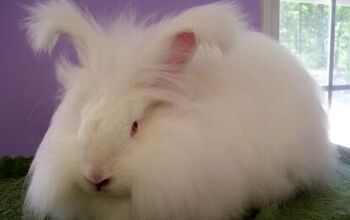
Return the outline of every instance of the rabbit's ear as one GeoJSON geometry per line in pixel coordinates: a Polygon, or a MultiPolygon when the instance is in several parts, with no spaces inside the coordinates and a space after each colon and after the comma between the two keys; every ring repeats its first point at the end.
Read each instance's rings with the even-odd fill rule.
{"type": "Polygon", "coordinates": [[[173,95],[179,95],[179,91],[191,92],[193,88],[189,79],[193,78],[190,72],[185,69],[192,64],[193,59],[199,51],[209,54],[213,53],[218,55],[218,50],[224,56],[234,48],[240,33],[246,30],[243,22],[241,22],[241,16],[231,4],[221,2],[197,7],[188,10],[172,18],[165,21],[154,27],[153,32],[148,35],[144,42],[144,46],[138,54],[138,63],[141,63],[141,67],[142,73],[137,75],[137,83],[149,88],[156,88],[173,95]]]}
{"type": "Polygon", "coordinates": [[[56,1],[47,1],[43,3],[39,3],[34,6],[29,6],[25,8],[29,15],[24,21],[24,26],[27,30],[27,36],[35,52],[45,51],[43,52],[51,52],[59,36],[62,34],[68,35],[77,51],[79,60],[82,64],[87,63],[91,42],[95,36],[97,26],[93,19],[88,14],[84,13],[75,5],[71,1],[58,0],[56,1]]]}
{"type": "Polygon", "coordinates": [[[173,73],[178,73],[180,72],[182,67],[183,67],[187,64],[186,63],[190,61],[194,53],[197,48],[196,42],[196,38],[194,33],[190,31],[183,31],[185,32],[180,32],[171,37],[170,44],[168,44],[168,48],[166,52],[162,54],[164,55],[163,56],[160,60],[160,61],[166,69],[165,70],[165,71],[173,73]]]}
{"type": "Polygon", "coordinates": [[[145,43],[146,46],[141,54],[141,58],[148,66],[153,65],[153,68],[161,67],[167,72],[179,73],[185,65],[189,63],[197,48],[201,48],[210,50],[214,48],[218,49],[224,54],[228,53],[234,46],[236,39],[240,32],[245,30],[241,15],[231,4],[221,2],[192,8],[181,13],[173,18],[161,23],[155,30],[153,34],[145,43]]]}
{"type": "Polygon", "coordinates": [[[221,2],[217,3],[199,6],[187,10],[173,18],[162,31],[166,34],[175,35],[173,34],[185,31],[190,31],[195,34],[198,46],[213,46],[219,48],[224,53],[228,52],[231,48],[232,44],[235,40],[238,32],[242,31],[244,25],[241,21],[243,17],[235,8],[233,5],[227,2],[221,2]]]}

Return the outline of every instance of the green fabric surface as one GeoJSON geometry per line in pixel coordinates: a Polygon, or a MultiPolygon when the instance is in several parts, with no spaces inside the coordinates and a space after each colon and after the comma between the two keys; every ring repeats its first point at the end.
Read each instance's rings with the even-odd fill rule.
{"type": "MultiPolygon", "coordinates": [[[[338,166],[337,177],[335,184],[330,188],[320,191],[306,192],[300,193],[287,201],[279,203],[275,202],[267,205],[255,214],[248,215],[243,219],[266,220],[350,220],[350,149],[340,148],[339,151],[340,154],[338,166]]],[[[0,220],[12,220],[21,219],[21,208],[25,191],[24,176],[28,169],[31,159],[29,158],[14,158],[4,157],[0,159],[0,220]]]]}
{"type": "Polygon", "coordinates": [[[339,160],[337,178],[335,185],[331,188],[322,190],[323,191],[306,192],[299,194],[294,198],[282,203],[272,203],[261,209],[255,220],[305,220],[350,220],[350,165],[339,160]]]}

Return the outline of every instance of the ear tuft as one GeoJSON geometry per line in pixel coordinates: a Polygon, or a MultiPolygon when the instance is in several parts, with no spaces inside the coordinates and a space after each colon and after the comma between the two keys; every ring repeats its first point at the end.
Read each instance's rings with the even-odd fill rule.
{"type": "Polygon", "coordinates": [[[34,51],[38,52],[42,51],[47,52],[51,52],[60,34],[65,34],[69,36],[78,52],[79,56],[86,56],[89,42],[96,29],[92,18],[85,13],[84,13],[75,5],[71,1],[61,0],[50,0],[42,3],[38,3],[33,6],[23,6],[28,15],[23,21],[23,25],[27,30],[27,37],[31,44],[34,51]]]}

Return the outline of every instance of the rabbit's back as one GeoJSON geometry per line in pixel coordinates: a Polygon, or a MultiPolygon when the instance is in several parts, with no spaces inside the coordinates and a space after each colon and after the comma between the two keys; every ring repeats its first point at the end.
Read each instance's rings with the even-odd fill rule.
{"type": "Polygon", "coordinates": [[[310,187],[315,184],[327,182],[331,178],[334,165],[334,153],[330,145],[327,132],[328,128],[327,119],[321,103],[320,90],[303,66],[285,49],[262,34],[247,31],[240,36],[232,47],[231,55],[221,61],[202,65],[198,75],[206,85],[207,89],[212,96],[208,100],[208,109],[213,109],[213,115],[219,128],[215,128],[211,132],[212,136],[216,135],[222,145],[226,145],[225,150],[230,149],[234,161],[233,165],[240,170],[242,179],[255,201],[266,200],[276,197],[280,198],[288,195],[298,187],[310,187]]]}

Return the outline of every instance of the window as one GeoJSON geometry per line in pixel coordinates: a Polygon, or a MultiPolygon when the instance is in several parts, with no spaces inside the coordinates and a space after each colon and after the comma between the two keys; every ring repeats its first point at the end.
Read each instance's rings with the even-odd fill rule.
{"type": "Polygon", "coordinates": [[[327,106],[331,128],[331,141],[337,144],[350,147],[350,0],[264,0],[262,4],[263,11],[262,12],[263,17],[262,24],[264,32],[276,38],[283,45],[301,60],[314,78],[325,90],[325,106],[327,106]]]}

